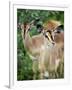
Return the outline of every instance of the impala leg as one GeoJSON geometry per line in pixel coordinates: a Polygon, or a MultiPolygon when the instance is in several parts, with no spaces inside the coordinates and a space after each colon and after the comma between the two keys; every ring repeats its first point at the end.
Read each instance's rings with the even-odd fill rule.
{"type": "Polygon", "coordinates": [[[37,74],[37,73],[38,69],[37,71],[38,66],[36,65],[38,65],[38,61],[33,61],[33,67],[32,65],[33,73],[33,80],[36,80],[37,74]]]}
{"type": "Polygon", "coordinates": [[[40,79],[44,79],[44,74],[46,69],[45,66],[45,62],[44,64],[45,60],[45,51],[43,51],[45,50],[41,51],[39,61],[39,66],[38,64],[40,75],[40,79]]]}

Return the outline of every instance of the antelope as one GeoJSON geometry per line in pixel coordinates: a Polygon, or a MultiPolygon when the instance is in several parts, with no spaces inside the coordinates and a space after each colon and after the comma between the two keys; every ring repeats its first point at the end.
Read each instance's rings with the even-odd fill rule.
{"type": "MultiPolygon", "coordinates": [[[[56,43],[55,44],[50,51],[50,53],[47,52],[49,56],[49,57],[46,58],[50,58],[44,62],[48,64],[47,67],[48,65],[48,71],[50,75],[50,72],[56,72],[54,73],[58,74],[56,73],[59,66],[60,66],[61,68],[64,63],[64,31],[61,29],[63,29],[63,25],[61,25],[61,22],[53,20],[51,20],[45,23],[44,24],[43,26],[44,30],[50,32],[52,36],[52,40],[56,43]],[[60,65],[61,63],[61,67],[60,65]]],[[[59,71],[62,73],[62,70],[59,71]]],[[[47,75],[46,74],[46,76],[47,76],[47,75]]],[[[58,78],[58,75],[57,76],[58,78]]]]}
{"type": "MultiPolygon", "coordinates": [[[[33,61],[33,72],[36,73],[36,71],[34,67],[35,62],[37,61],[40,74],[40,78],[43,79],[44,74],[46,70],[45,63],[44,65],[45,60],[46,52],[48,52],[47,55],[48,56],[50,55],[48,55],[50,51],[51,46],[52,48],[54,43],[50,36],[50,33],[49,32],[45,32],[45,31],[37,35],[30,37],[29,33],[30,25],[28,22],[27,24],[23,24],[21,25],[22,33],[23,42],[24,46],[27,50],[28,53],[30,57],[33,61]]],[[[34,80],[36,78],[34,73],[34,80]]]]}
{"type": "MultiPolygon", "coordinates": [[[[60,73],[64,72],[63,71],[64,66],[63,68],[64,62],[64,32],[65,31],[61,30],[63,26],[62,25],[58,26],[54,31],[50,31],[52,32],[53,39],[55,43],[53,49],[52,47],[51,56],[51,60],[50,60],[52,65],[53,62],[56,63],[55,68],[56,66],[55,71],[55,72],[57,72],[57,70],[60,66],[60,73]]],[[[58,76],[58,74],[56,73],[57,74],[57,78],[58,76]]],[[[51,66],[51,65],[50,64],[50,66],[51,66]]],[[[54,68],[53,67],[53,69],[54,69],[54,68]]],[[[50,69],[50,71],[51,71],[51,70],[50,69]]]]}
{"type": "MultiPolygon", "coordinates": [[[[56,74],[58,78],[58,73],[57,73],[57,70],[60,65],[61,68],[60,68],[60,73],[62,73],[62,71],[64,67],[63,67],[63,64],[64,64],[64,31],[61,30],[62,27],[62,25],[58,26],[55,30],[48,30],[52,35],[54,42],[55,42],[54,46],[50,49],[50,52],[48,53],[48,50],[45,55],[46,55],[46,57],[47,59],[45,59],[45,62],[47,64],[46,66],[47,66],[47,69],[49,74],[49,78],[51,77],[51,78],[53,78],[53,76],[51,75],[53,73],[53,74],[56,74]],[[48,54],[49,56],[47,57],[47,55],[46,54],[48,54]],[[49,59],[48,59],[49,58],[49,59]],[[48,60],[47,60],[48,59],[48,60]]],[[[54,75],[54,78],[55,78],[55,75],[54,75]]],[[[47,75],[45,75],[47,77],[47,75]]],[[[47,73],[46,73],[47,74],[47,73]]]]}

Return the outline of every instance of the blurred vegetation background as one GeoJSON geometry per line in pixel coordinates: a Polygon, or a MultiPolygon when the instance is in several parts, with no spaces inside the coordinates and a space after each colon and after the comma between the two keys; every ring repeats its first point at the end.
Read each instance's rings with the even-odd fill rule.
{"type": "MultiPolygon", "coordinates": [[[[20,25],[25,22],[32,22],[30,21],[37,19],[35,18],[40,18],[41,21],[38,22],[41,23],[45,22],[49,20],[55,20],[60,21],[63,25],[64,23],[64,11],[58,11],[44,10],[37,10],[23,9],[17,9],[17,80],[22,80],[20,81],[25,80],[33,80],[33,76],[32,65],[32,61],[28,55],[27,52],[24,47],[21,34],[21,30],[20,25]]],[[[31,31],[37,31],[35,29],[37,28],[35,27],[31,28],[34,29],[31,31]]],[[[32,34],[36,33],[35,34],[38,32],[32,32],[32,34]]],[[[64,77],[62,76],[64,75],[60,76],[60,77],[64,77]]],[[[37,79],[39,79],[38,76],[37,79]]]]}

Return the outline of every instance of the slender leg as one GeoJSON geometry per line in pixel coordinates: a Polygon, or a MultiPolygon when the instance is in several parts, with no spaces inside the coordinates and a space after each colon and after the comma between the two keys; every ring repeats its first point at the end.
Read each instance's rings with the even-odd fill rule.
{"type": "Polygon", "coordinates": [[[45,51],[43,51],[45,50],[41,51],[39,61],[38,68],[39,66],[40,75],[40,79],[43,79],[44,77],[45,67],[45,63],[44,65],[45,59],[44,61],[45,57],[45,51]]]}
{"type": "Polygon", "coordinates": [[[33,76],[33,80],[36,80],[37,72],[38,70],[37,69],[38,61],[33,61],[33,67],[32,67],[34,75],[33,76]]]}

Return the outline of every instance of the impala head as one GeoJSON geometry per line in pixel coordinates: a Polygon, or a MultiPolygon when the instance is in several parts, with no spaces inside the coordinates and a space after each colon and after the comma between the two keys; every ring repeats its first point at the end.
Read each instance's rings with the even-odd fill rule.
{"type": "Polygon", "coordinates": [[[55,43],[53,39],[52,32],[52,31],[49,30],[45,32],[44,33],[45,38],[47,38],[48,42],[52,44],[53,46],[55,43]]]}
{"type": "Polygon", "coordinates": [[[29,31],[31,27],[29,23],[24,23],[21,25],[22,33],[24,34],[24,38],[25,38],[25,34],[29,31]]]}

